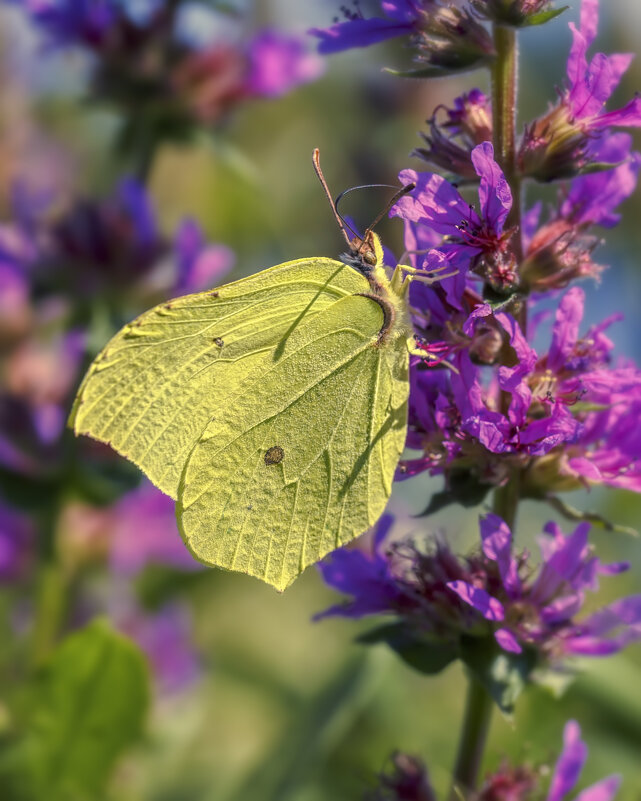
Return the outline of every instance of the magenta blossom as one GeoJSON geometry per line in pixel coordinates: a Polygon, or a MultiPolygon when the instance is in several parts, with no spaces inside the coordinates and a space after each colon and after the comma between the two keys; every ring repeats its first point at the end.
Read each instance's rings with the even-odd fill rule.
{"type": "Polygon", "coordinates": [[[594,158],[600,162],[616,164],[612,169],[575,177],[561,196],[558,210],[542,225],[538,227],[541,205],[537,205],[525,216],[524,237],[526,248],[525,260],[519,271],[521,286],[527,291],[541,292],[565,287],[572,280],[587,277],[598,278],[604,267],[594,261],[593,252],[600,242],[600,238],[592,232],[593,225],[610,228],[619,223],[618,206],[635,191],[641,164],[641,154],[631,151],[632,138],[628,133],[618,132],[601,138],[594,147],[594,158]]]}
{"type": "Polygon", "coordinates": [[[567,65],[568,85],[561,95],[560,103],[526,129],[519,156],[521,167],[524,173],[545,181],[571,177],[595,161],[594,146],[600,134],[612,127],[641,127],[641,98],[635,97],[620,109],[606,112],[603,107],[618,85],[633,57],[629,54],[616,54],[609,56],[598,52],[588,63],[587,52],[596,37],[598,20],[599,0],[582,0],[579,29],[571,24],[573,40],[567,65]]]}
{"type": "Polygon", "coordinates": [[[447,238],[443,244],[427,253],[422,266],[426,271],[443,270],[445,265],[457,271],[460,276],[455,289],[448,299],[456,304],[456,293],[461,294],[468,271],[475,271],[497,289],[506,290],[513,286],[516,280],[516,262],[508,244],[513,231],[503,229],[512,205],[511,191],[502,171],[494,159],[493,145],[489,142],[484,142],[473,149],[471,155],[473,166],[480,180],[479,193],[480,208],[478,212],[465,201],[456,188],[436,173],[418,173],[413,170],[403,170],[399,176],[402,184],[415,183],[416,189],[399,200],[390,213],[416,225],[424,226],[447,238]]]}

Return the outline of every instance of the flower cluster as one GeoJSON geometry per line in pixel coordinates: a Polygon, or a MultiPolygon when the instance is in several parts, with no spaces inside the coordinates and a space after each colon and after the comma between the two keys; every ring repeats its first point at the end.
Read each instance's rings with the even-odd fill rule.
{"type": "Polygon", "coordinates": [[[456,557],[445,542],[436,537],[426,548],[409,539],[386,542],[391,519],[387,517],[377,530],[374,551],[370,556],[356,549],[337,551],[320,567],[325,583],[353,597],[347,603],[334,606],[318,615],[318,619],[335,615],[357,618],[374,614],[393,615],[394,622],[402,626],[404,635],[436,653],[441,649],[449,661],[457,657],[465,660],[471,638],[493,638],[501,651],[518,654],[528,651],[536,654],[532,666],[562,667],[567,658],[577,655],[608,655],[641,638],[641,595],[627,597],[583,618],[577,619],[585,600],[586,591],[598,589],[598,575],[615,575],[629,568],[626,563],[603,565],[587,544],[588,525],[582,522],[570,536],[564,535],[556,524],[548,523],[539,541],[543,563],[536,574],[529,553],[514,554],[512,532],[501,518],[490,513],[480,520],[481,549],[463,558],[456,557]]]}

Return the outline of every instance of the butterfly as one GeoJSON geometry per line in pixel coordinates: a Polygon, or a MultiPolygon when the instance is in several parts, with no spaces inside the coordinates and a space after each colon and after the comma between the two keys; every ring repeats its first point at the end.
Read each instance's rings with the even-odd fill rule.
{"type": "Polygon", "coordinates": [[[92,363],[80,387],[69,419],[74,431],[106,443],[139,467],[157,487],[174,499],[179,530],[195,558],[208,565],[253,575],[283,591],[306,567],[369,529],[380,518],[390,496],[395,470],[406,441],[409,355],[414,345],[407,301],[407,266],[388,274],[380,241],[370,227],[362,238],[349,236],[331,198],[315,150],[314,165],[350,248],[340,261],[321,257],[305,258],[280,264],[216,289],[178,298],[152,308],[119,331],[92,363]]]}

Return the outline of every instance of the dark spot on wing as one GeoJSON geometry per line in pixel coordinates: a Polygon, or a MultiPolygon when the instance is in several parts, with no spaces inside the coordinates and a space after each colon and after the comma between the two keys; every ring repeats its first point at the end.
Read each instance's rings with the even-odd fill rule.
{"type": "Polygon", "coordinates": [[[213,339],[213,342],[217,347],[222,348],[224,344],[223,338],[217,337],[213,339]]]}
{"type": "Polygon", "coordinates": [[[219,292],[217,291],[213,291],[209,293],[210,297],[214,298],[218,298],[219,296],[219,292]]]}
{"type": "Polygon", "coordinates": [[[277,464],[283,461],[285,455],[282,447],[277,445],[269,448],[266,452],[264,458],[265,464],[269,466],[272,465],[277,464]]]}

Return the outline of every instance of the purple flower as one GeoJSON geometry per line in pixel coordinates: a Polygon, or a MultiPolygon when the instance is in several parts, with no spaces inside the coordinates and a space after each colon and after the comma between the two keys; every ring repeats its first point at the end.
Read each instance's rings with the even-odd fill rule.
{"type": "Polygon", "coordinates": [[[193,626],[189,608],[176,602],[169,603],[153,613],[143,611],[126,592],[120,592],[118,598],[114,600],[111,612],[116,627],[137,642],[146,655],[151,666],[158,691],[162,694],[171,694],[188,688],[199,678],[200,672],[199,660],[192,643],[193,626]]]}
{"type": "Polygon", "coordinates": [[[34,22],[46,32],[52,43],[57,45],[80,44],[92,47],[98,47],[103,44],[118,17],[119,7],[111,0],[25,0],[5,0],[22,6],[30,15],[34,22]]]}
{"type": "Polygon", "coordinates": [[[402,595],[397,586],[388,558],[382,549],[383,543],[393,523],[393,516],[384,514],[377,525],[371,556],[367,556],[362,550],[356,548],[335,550],[330,560],[325,560],[318,565],[326,583],[337,590],[354,595],[354,601],[348,606],[333,607],[317,615],[315,619],[341,614],[356,618],[385,611],[392,607],[401,600],[402,595]]]}
{"type": "Polygon", "coordinates": [[[196,570],[201,567],[188,550],[178,532],[175,518],[174,501],[146,481],[141,487],[127,494],[109,511],[111,536],[111,566],[115,572],[128,576],[137,574],[149,564],[164,564],[183,570],[196,570]]]}
{"type": "Polygon", "coordinates": [[[401,36],[408,37],[415,52],[414,58],[418,65],[414,75],[446,74],[450,72],[472,69],[494,58],[493,42],[487,31],[467,8],[435,0],[381,0],[381,16],[364,18],[357,2],[352,10],[343,6],[344,21],[336,20],[331,27],[323,29],[313,28],[308,32],[320,39],[319,51],[324,54],[368,46],[401,36]]]}
{"type": "Polygon", "coordinates": [[[0,583],[18,581],[25,577],[33,560],[35,541],[35,527],[29,518],[0,501],[0,583]]]}
{"type": "MultiPolygon", "coordinates": [[[[550,784],[546,801],[563,801],[567,794],[575,788],[588,756],[588,750],[586,745],[581,739],[581,731],[579,725],[576,721],[571,720],[565,725],[563,738],[564,742],[562,751],[555,768],[550,784]]],[[[585,789],[576,797],[578,801],[612,801],[618,790],[621,780],[619,776],[613,775],[585,789]]]]}
{"type": "Polygon", "coordinates": [[[602,138],[594,147],[594,158],[598,161],[618,165],[610,169],[574,178],[561,198],[558,211],[545,223],[536,229],[540,212],[540,205],[531,211],[524,230],[526,243],[526,258],[519,271],[522,287],[530,291],[540,292],[564,287],[572,280],[585,277],[598,278],[603,268],[593,260],[593,251],[601,240],[589,230],[595,225],[610,228],[619,223],[620,215],[616,210],[621,203],[635,191],[641,161],[641,154],[631,151],[632,138],[627,133],[619,132],[602,138]]]}
{"type": "Polygon", "coordinates": [[[600,130],[617,125],[641,127],[641,98],[635,98],[621,109],[607,113],[603,112],[603,107],[619,83],[621,78],[631,63],[633,56],[629,54],[615,54],[610,57],[598,52],[588,64],[587,51],[596,37],[598,22],[599,0],[582,0],[580,22],[579,30],[570,22],[573,38],[573,42],[567,63],[568,89],[564,98],[573,120],[581,123],[586,132],[600,130]]]}
{"type": "Polygon", "coordinates": [[[300,37],[285,34],[275,30],[264,30],[253,39],[249,46],[249,73],[246,80],[246,88],[249,94],[269,98],[279,97],[300,85],[317,79],[324,70],[324,62],[318,55],[308,52],[304,40],[300,37]]]}
{"type": "Polygon", "coordinates": [[[193,220],[185,220],[179,227],[174,243],[174,248],[177,265],[177,278],[171,293],[178,295],[201,291],[219,283],[224,276],[232,269],[235,261],[235,255],[228,247],[218,244],[208,245],[200,226],[193,220]]]}
{"type": "Polygon", "coordinates": [[[641,127],[641,98],[635,97],[619,110],[604,112],[604,105],[620,82],[632,59],[631,54],[616,54],[609,56],[599,52],[588,62],[586,53],[596,37],[599,5],[598,0],[582,0],[579,29],[571,24],[573,41],[567,65],[568,85],[561,95],[560,102],[546,114],[527,127],[519,154],[520,165],[523,172],[543,181],[555,180],[574,176],[588,164],[596,161],[594,145],[600,135],[611,127],[641,127]]]}
{"type": "Polygon", "coordinates": [[[354,11],[344,8],[345,21],[337,22],[328,29],[313,29],[308,32],[320,39],[319,52],[327,54],[353,48],[364,47],[397,37],[410,35],[418,29],[423,19],[423,3],[410,0],[389,0],[381,3],[382,16],[364,18],[357,6],[354,11]]]}
{"type": "Polygon", "coordinates": [[[459,271],[460,278],[448,299],[456,304],[456,293],[461,293],[468,270],[477,272],[498,289],[504,290],[512,286],[516,280],[515,259],[509,248],[509,240],[512,232],[503,230],[512,205],[511,191],[502,171],[494,159],[492,143],[485,142],[472,149],[471,157],[474,168],[480,179],[479,194],[480,211],[478,212],[465,201],[456,188],[436,173],[418,173],[413,170],[403,170],[398,177],[404,185],[414,181],[416,189],[399,200],[389,214],[428,228],[448,239],[441,246],[428,252],[422,266],[426,271],[443,270],[443,263],[459,271]]]}
{"type": "Polygon", "coordinates": [[[443,542],[435,540],[429,550],[423,550],[410,540],[391,542],[383,552],[381,535],[377,535],[377,551],[369,557],[357,550],[338,550],[320,568],[326,583],[353,597],[345,604],[332,607],[316,617],[336,616],[357,617],[382,613],[394,615],[419,637],[436,642],[458,643],[461,636],[492,637],[502,651],[518,654],[525,649],[536,651],[539,660],[555,668],[567,657],[579,654],[597,656],[612,654],[641,637],[641,596],[631,596],[615,602],[578,621],[574,619],[584,604],[586,591],[598,589],[598,575],[614,575],[627,569],[627,564],[604,565],[592,552],[587,543],[588,524],[580,524],[571,535],[565,536],[555,523],[546,524],[540,543],[543,561],[537,575],[533,571],[527,552],[514,556],[511,530],[499,516],[490,513],[481,519],[481,552],[464,558],[456,558],[443,542]]]}

